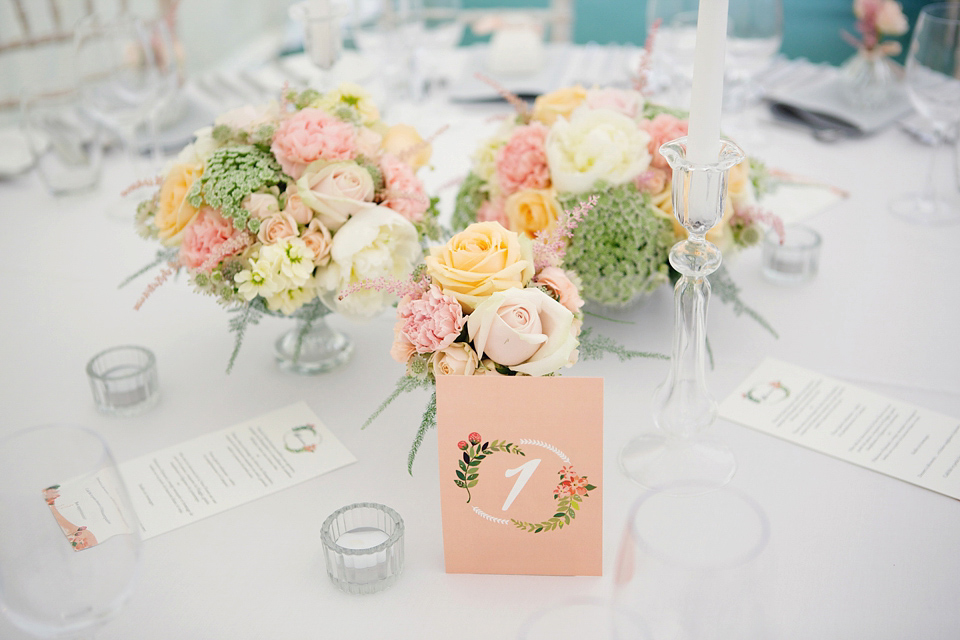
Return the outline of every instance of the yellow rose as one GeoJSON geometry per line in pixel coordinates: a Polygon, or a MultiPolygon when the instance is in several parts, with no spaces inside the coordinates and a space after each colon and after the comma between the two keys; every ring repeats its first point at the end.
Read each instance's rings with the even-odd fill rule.
{"type": "Polygon", "coordinates": [[[537,231],[550,231],[555,227],[561,208],[552,189],[524,189],[513,194],[506,199],[504,209],[511,229],[530,238],[534,238],[537,231]]]}
{"type": "Polygon", "coordinates": [[[432,154],[432,148],[430,144],[425,142],[414,127],[404,124],[398,124],[390,127],[384,136],[381,145],[383,150],[403,159],[415,172],[428,163],[432,154]]]}
{"type": "Polygon", "coordinates": [[[186,196],[194,182],[202,174],[203,168],[202,164],[181,163],[173,166],[164,181],[160,189],[157,211],[154,218],[154,225],[158,231],[158,237],[165,246],[174,246],[179,245],[183,230],[196,216],[199,210],[188,203],[186,196]]]}
{"type": "Polygon", "coordinates": [[[533,111],[533,119],[550,126],[561,116],[568,119],[573,110],[586,100],[587,92],[582,86],[577,86],[560,89],[550,93],[542,95],[536,98],[533,111]]]}
{"type": "Polygon", "coordinates": [[[465,312],[471,313],[480,302],[494,293],[508,289],[525,287],[534,274],[532,247],[530,240],[504,228],[498,222],[481,222],[472,224],[465,230],[453,236],[446,245],[432,248],[425,260],[427,271],[434,283],[446,293],[459,301],[465,312]]]}

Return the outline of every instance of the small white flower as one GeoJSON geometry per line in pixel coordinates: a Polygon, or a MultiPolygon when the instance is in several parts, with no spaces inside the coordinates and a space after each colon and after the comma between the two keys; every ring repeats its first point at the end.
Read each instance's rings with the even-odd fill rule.
{"type": "Polygon", "coordinates": [[[245,269],[241,271],[234,276],[234,281],[238,286],[238,291],[241,296],[248,301],[252,300],[259,295],[268,298],[279,291],[278,283],[271,273],[262,271],[254,264],[253,269],[245,269]]]}
{"type": "Polygon", "coordinates": [[[313,252],[301,238],[287,238],[273,246],[281,246],[283,251],[281,260],[279,264],[279,273],[290,281],[294,287],[302,287],[310,278],[315,268],[313,252]]]}
{"type": "Polygon", "coordinates": [[[304,305],[312,300],[316,297],[316,282],[311,278],[303,286],[290,288],[283,290],[268,298],[267,299],[267,306],[272,311],[278,311],[286,315],[291,315],[304,305]]]}

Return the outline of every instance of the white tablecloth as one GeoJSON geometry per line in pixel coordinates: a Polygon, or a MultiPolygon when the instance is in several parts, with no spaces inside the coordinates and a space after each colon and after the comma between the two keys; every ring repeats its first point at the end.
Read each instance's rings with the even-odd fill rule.
{"type": "MultiPolygon", "coordinates": [[[[289,324],[270,318],[250,330],[232,375],[223,373],[233,344],[225,313],[213,300],[196,295],[183,279],[160,287],[139,312],[132,308],[148,278],[119,291],[116,284],[154,256],[154,246],[103,214],[103,207],[122,186],[109,171],[120,161],[111,157],[101,187],[93,195],[57,200],[46,194],[35,174],[0,184],[0,207],[8,235],[0,260],[4,311],[0,325],[0,434],[49,421],[80,423],[100,431],[123,461],[304,399],[360,460],[352,466],[145,542],[140,582],[130,603],[97,637],[108,638],[513,638],[528,615],[576,596],[607,596],[628,507],[642,492],[617,471],[617,452],[634,434],[650,428],[650,394],[667,374],[668,362],[648,360],[620,363],[614,358],[578,364],[568,375],[605,377],[605,485],[604,578],[473,575],[446,575],[443,566],[435,438],[428,437],[410,478],[405,455],[428,397],[425,392],[403,396],[365,432],[360,423],[392,389],[403,368],[389,358],[393,319],[389,314],[360,326],[333,319],[356,340],[356,354],[340,371],[314,377],[295,377],[275,369],[271,344],[289,324]],[[357,501],[378,501],[397,509],[406,521],[406,569],[397,584],[381,594],[359,597],[342,594],[326,578],[318,540],[321,522],[336,508],[357,501]],[[157,355],[162,394],[160,404],[146,415],[125,420],[96,413],[83,369],[89,357],[105,347],[126,343],[143,344],[157,355]]],[[[779,341],[714,299],[708,329],[717,367],[707,375],[711,389],[720,400],[765,357],[773,356],[951,416],[960,416],[960,288],[956,281],[957,229],[910,226],[887,214],[888,200],[920,182],[928,150],[893,129],[868,139],[823,146],[801,132],[769,129],[770,144],[751,151],[772,165],[843,187],[852,197],[807,221],[824,236],[820,275],[799,289],[772,285],[759,276],[760,250],[750,250],[727,261],[746,301],[760,311],[780,333],[779,341]]],[[[721,420],[715,430],[735,451],[740,465],[733,484],[764,506],[773,530],[767,553],[776,576],[765,588],[763,606],[777,639],[951,639],[960,637],[960,507],[955,500],[721,420]]],[[[433,188],[465,173],[474,144],[492,128],[486,117],[506,107],[486,105],[419,115],[415,124],[427,132],[448,120],[453,127],[435,143],[435,170],[426,177],[433,188]]],[[[625,314],[635,325],[590,320],[599,330],[632,348],[669,353],[672,328],[672,292],[663,287],[645,305],[625,314]]],[[[27,637],[0,618],[0,638],[27,637]]],[[[454,189],[444,192],[448,213],[454,189]]]]}

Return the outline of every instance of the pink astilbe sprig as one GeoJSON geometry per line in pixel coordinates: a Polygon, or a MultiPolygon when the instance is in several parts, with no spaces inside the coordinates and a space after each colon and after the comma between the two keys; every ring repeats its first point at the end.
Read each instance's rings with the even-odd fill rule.
{"type": "Polygon", "coordinates": [[[164,180],[163,176],[160,175],[138,180],[125,188],[121,193],[121,197],[124,197],[138,189],[150,186],[159,186],[163,184],[164,180]]]}
{"type": "Polygon", "coordinates": [[[528,123],[532,116],[527,103],[518,96],[504,87],[495,80],[479,72],[475,73],[476,78],[492,87],[502,97],[515,108],[519,117],[524,123],[528,123]]]}
{"type": "Polygon", "coordinates": [[[785,238],[785,229],[783,220],[775,214],[757,205],[749,205],[737,209],[731,219],[731,224],[741,224],[745,227],[757,223],[765,224],[774,230],[779,239],[779,244],[783,245],[785,238]]]}
{"type": "Polygon", "coordinates": [[[648,31],[643,48],[643,53],[640,58],[639,62],[632,81],[633,89],[642,94],[647,84],[652,63],[654,45],[657,35],[662,23],[662,19],[657,18],[648,31]]]}
{"type": "Polygon", "coordinates": [[[546,267],[562,263],[566,250],[568,241],[583,218],[595,207],[598,200],[598,195],[594,194],[584,201],[580,201],[576,207],[569,211],[565,210],[559,217],[556,227],[548,233],[541,230],[536,233],[533,245],[534,267],[537,272],[546,267]]]}
{"type": "Polygon", "coordinates": [[[147,286],[134,306],[134,310],[139,310],[153,292],[165,282],[178,270],[180,266],[178,262],[169,262],[161,271],[151,283],[147,286]]]}
{"type": "Polygon", "coordinates": [[[406,162],[423,150],[430,146],[436,139],[450,128],[450,124],[445,124],[427,138],[400,151],[396,156],[402,161],[406,162]]]}
{"type": "Polygon", "coordinates": [[[402,280],[395,278],[384,276],[362,280],[347,287],[338,294],[337,298],[341,301],[350,295],[362,290],[374,290],[391,293],[401,299],[408,295],[412,298],[419,298],[429,289],[430,281],[426,274],[425,269],[418,268],[407,278],[402,280]]]}
{"type": "Polygon", "coordinates": [[[224,258],[239,253],[254,243],[255,237],[248,232],[242,232],[224,242],[199,266],[198,271],[206,273],[210,273],[224,258]]]}

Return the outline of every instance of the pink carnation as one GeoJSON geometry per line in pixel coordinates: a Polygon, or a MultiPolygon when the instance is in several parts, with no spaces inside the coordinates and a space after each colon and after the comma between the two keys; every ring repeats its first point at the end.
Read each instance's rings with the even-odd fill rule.
{"type": "Polygon", "coordinates": [[[543,189],[550,186],[550,176],[545,147],[548,129],[539,122],[517,127],[504,147],[498,151],[496,161],[496,176],[504,196],[508,196],[522,189],[543,189]]]}
{"type": "Polygon", "coordinates": [[[205,205],[200,211],[197,216],[184,231],[180,252],[181,262],[188,267],[196,269],[202,265],[226,242],[233,238],[238,232],[230,221],[221,216],[215,209],[205,205]]]}
{"type": "Polygon", "coordinates": [[[305,108],[283,121],[274,133],[271,149],[284,171],[295,179],[299,179],[307,165],[320,158],[331,161],[351,160],[357,155],[356,134],[353,125],[340,120],[319,109],[305,108]]]}
{"type": "Polygon", "coordinates": [[[426,195],[423,186],[409,165],[392,154],[384,154],[380,161],[380,168],[383,174],[387,195],[382,204],[392,209],[413,223],[422,220],[424,212],[429,208],[429,199],[426,195]]]}
{"type": "Polygon", "coordinates": [[[660,146],[664,143],[688,135],[688,122],[666,113],[661,113],[651,120],[642,122],[640,126],[647,131],[650,137],[648,149],[652,157],[651,166],[658,169],[669,170],[669,165],[659,152],[660,146]]]}
{"type": "Polygon", "coordinates": [[[418,353],[428,353],[437,351],[446,347],[453,343],[462,331],[465,321],[460,303],[452,297],[443,293],[437,285],[433,285],[419,298],[405,297],[398,306],[397,341],[402,343],[401,336],[407,339],[418,353]]]}
{"type": "Polygon", "coordinates": [[[497,222],[506,229],[509,229],[509,223],[505,211],[504,204],[505,200],[501,197],[494,200],[487,200],[480,206],[477,212],[477,221],[480,222],[492,221],[497,222]]]}

